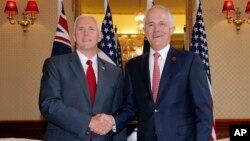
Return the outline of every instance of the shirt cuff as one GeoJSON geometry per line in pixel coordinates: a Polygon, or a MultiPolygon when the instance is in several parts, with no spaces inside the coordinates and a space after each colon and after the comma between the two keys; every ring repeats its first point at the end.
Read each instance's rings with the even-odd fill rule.
{"type": "Polygon", "coordinates": [[[115,134],[117,132],[116,128],[116,124],[113,116],[112,116],[114,123],[114,125],[112,126],[112,130],[115,134]]]}
{"type": "Polygon", "coordinates": [[[112,130],[115,134],[116,132],[116,125],[113,125],[112,128],[112,130]]]}

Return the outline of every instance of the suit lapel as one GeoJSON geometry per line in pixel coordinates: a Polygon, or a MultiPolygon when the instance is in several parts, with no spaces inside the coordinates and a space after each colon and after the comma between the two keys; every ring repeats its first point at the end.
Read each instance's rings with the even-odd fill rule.
{"type": "Polygon", "coordinates": [[[145,93],[147,98],[147,96],[151,97],[152,100],[151,88],[150,81],[151,83],[150,79],[149,64],[149,52],[148,52],[146,53],[142,56],[142,61],[141,72],[144,85],[145,88],[147,93],[145,93]]]}
{"type": "Polygon", "coordinates": [[[90,105],[91,105],[90,96],[88,88],[88,85],[84,70],[81,63],[79,58],[76,52],[72,54],[70,61],[70,65],[72,69],[75,74],[77,79],[79,80],[82,90],[83,94],[86,98],[89,104],[90,105]]]}
{"type": "Polygon", "coordinates": [[[162,99],[168,94],[164,93],[165,89],[170,88],[168,87],[170,82],[171,76],[174,72],[176,69],[178,63],[176,62],[178,61],[177,52],[171,47],[170,47],[165,63],[161,77],[158,93],[157,100],[157,104],[159,104],[162,99]]]}
{"type": "Polygon", "coordinates": [[[104,62],[98,57],[97,62],[98,60],[98,80],[96,93],[95,100],[95,104],[96,102],[102,95],[102,90],[104,85],[103,84],[107,83],[107,80],[111,78],[105,78],[105,72],[106,70],[104,62]],[[100,85],[101,84],[103,85],[100,85]]]}

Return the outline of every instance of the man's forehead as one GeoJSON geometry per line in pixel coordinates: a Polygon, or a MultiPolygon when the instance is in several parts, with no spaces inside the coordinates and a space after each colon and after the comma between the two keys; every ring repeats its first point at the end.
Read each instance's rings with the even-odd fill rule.
{"type": "Polygon", "coordinates": [[[96,22],[94,20],[80,19],[77,23],[77,25],[86,26],[96,27],[96,22]]]}
{"type": "Polygon", "coordinates": [[[165,14],[159,14],[155,15],[153,14],[149,14],[147,18],[146,17],[146,21],[160,21],[160,20],[164,21],[168,21],[168,16],[165,14]]]}
{"type": "Polygon", "coordinates": [[[89,28],[96,28],[98,27],[94,24],[79,24],[76,26],[80,27],[89,28]]]}
{"type": "Polygon", "coordinates": [[[148,23],[167,23],[168,21],[168,19],[167,18],[163,18],[159,19],[155,18],[156,19],[149,19],[145,22],[148,23]]]}

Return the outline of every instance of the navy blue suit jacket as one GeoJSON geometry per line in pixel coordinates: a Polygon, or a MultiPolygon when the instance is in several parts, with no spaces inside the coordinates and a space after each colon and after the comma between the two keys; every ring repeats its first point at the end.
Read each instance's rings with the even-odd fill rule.
{"type": "Polygon", "coordinates": [[[124,102],[122,108],[113,115],[116,121],[117,130],[120,130],[127,126],[136,114],[138,122],[137,137],[138,141],[152,141],[158,139],[158,141],[209,141],[212,129],[211,127],[213,122],[212,100],[206,75],[205,70],[199,56],[191,52],[179,51],[171,47],[170,47],[161,77],[158,95],[156,103],[153,102],[150,82],[149,63],[149,54],[148,52],[140,56],[130,60],[126,65],[125,70],[125,75],[124,102]]]}

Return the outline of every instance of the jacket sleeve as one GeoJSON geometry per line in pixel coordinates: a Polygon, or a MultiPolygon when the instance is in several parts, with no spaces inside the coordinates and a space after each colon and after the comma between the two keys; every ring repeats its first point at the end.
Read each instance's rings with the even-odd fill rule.
{"type": "Polygon", "coordinates": [[[61,94],[63,90],[62,91],[62,86],[61,77],[59,72],[59,68],[55,65],[56,61],[46,60],[43,67],[43,75],[41,81],[40,93],[39,98],[39,107],[42,114],[49,122],[67,132],[75,135],[79,137],[83,137],[87,132],[88,134],[88,126],[90,122],[91,117],[89,114],[80,112],[80,111],[73,107],[65,104],[63,98],[61,94]]]}
{"type": "Polygon", "coordinates": [[[136,107],[135,98],[133,93],[133,89],[132,85],[131,78],[128,65],[126,65],[125,70],[125,82],[123,90],[123,99],[121,107],[113,114],[116,124],[116,128],[117,132],[121,131],[122,130],[127,127],[127,126],[131,121],[134,117],[136,112],[136,107]]]}
{"type": "Polygon", "coordinates": [[[212,98],[210,88],[210,84],[208,79],[203,65],[198,55],[195,55],[195,56],[191,65],[189,79],[189,86],[190,93],[191,93],[195,108],[195,121],[196,131],[196,141],[202,141],[200,140],[209,141],[210,139],[212,129],[213,121],[212,100],[212,98]]]}
{"type": "MultiPolygon", "coordinates": [[[[115,96],[114,101],[112,107],[112,113],[113,113],[122,105],[123,95],[122,90],[123,86],[123,82],[124,80],[122,74],[122,73],[123,72],[119,71],[117,86],[115,92],[115,96]]],[[[126,129],[127,128],[123,129],[123,130],[116,133],[113,133],[113,141],[126,141],[127,134],[126,129]]]]}

